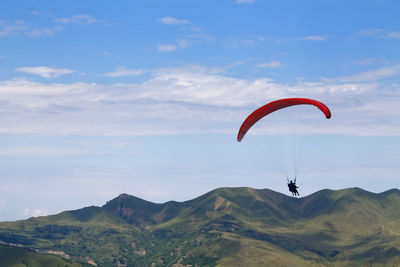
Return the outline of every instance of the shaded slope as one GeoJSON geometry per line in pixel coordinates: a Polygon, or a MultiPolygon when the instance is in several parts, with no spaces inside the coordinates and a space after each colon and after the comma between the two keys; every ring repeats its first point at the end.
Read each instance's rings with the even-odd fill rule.
{"type": "Polygon", "coordinates": [[[32,251],[26,249],[1,245],[0,246],[0,260],[1,266],[14,267],[18,267],[27,266],[31,267],[54,266],[58,266],[81,267],[87,267],[92,266],[86,263],[74,262],[70,260],[61,258],[56,256],[48,255],[42,255],[32,251]]]}

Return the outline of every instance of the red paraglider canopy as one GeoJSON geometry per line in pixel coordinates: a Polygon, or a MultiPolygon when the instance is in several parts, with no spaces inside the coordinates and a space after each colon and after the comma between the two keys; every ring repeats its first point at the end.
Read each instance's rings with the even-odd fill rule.
{"type": "Polygon", "coordinates": [[[257,109],[247,117],[240,127],[237,137],[237,141],[240,142],[243,138],[249,129],[258,121],[265,116],[277,110],[291,106],[304,104],[309,105],[314,105],[324,113],[327,119],[331,118],[331,113],[328,107],[322,103],[316,100],[304,98],[289,98],[285,99],[282,99],[271,102],[257,109]]]}

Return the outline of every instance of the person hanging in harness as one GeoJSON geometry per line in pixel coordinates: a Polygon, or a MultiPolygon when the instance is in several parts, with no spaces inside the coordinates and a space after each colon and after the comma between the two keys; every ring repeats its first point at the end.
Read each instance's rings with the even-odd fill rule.
{"type": "Polygon", "coordinates": [[[299,194],[297,190],[297,188],[298,188],[300,187],[296,186],[296,179],[295,177],[294,181],[287,179],[288,181],[288,186],[289,190],[292,194],[293,196],[297,196],[295,195],[299,196],[299,194]]]}

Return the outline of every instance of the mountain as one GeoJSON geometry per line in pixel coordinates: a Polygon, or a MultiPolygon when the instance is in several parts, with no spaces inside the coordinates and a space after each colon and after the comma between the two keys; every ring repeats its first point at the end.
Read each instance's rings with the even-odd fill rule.
{"type": "Polygon", "coordinates": [[[192,200],[181,202],[170,201],[162,204],[153,203],[124,193],[100,207],[93,206],[71,211],[67,211],[54,215],[13,222],[0,222],[0,263],[5,248],[22,250],[25,254],[33,251],[60,256],[72,264],[107,266],[308,266],[361,266],[371,264],[375,266],[400,266],[400,191],[396,189],[377,194],[357,188],[338,190],[322,190],[308,196],[300,198],[290,197],[267,189],[237,188],[219,188],[192,200]]]}

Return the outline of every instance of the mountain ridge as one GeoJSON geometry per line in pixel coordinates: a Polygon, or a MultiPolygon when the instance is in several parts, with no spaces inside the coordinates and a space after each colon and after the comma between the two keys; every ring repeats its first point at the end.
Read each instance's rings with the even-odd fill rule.
{"type": "Polygon", "coordinates": [[[155,203],[124,193],[108,201],[102,207],[92,206],[51,215],[13,222],[0,222],[0,242],[19,244],[25,247],[62,251],[79,261],[89,258],[102,266],[115,266],[119,265],[132,266],[169,266],[173,264],[209,266],[234,266],[239,263],[248,266],[271,262],[305,266],[316,263],[325,264],[333,262],[339,266],[356,266],[361,262],[373,262],[400,263],[400,190],[392,189],[379,193],[374,193],[358,188],[335,190],[324,189],[303,197],[296,198],[268,189],[256,189],[248,187],[221,187],[187,201],[169,201],[162,203],[155,203]]]}

